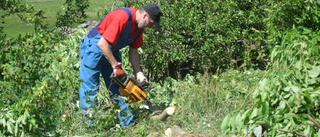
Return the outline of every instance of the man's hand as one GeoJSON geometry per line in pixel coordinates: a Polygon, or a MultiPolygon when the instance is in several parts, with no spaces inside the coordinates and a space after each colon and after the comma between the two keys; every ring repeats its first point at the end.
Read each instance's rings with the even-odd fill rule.
{"type": "Polygon", "coordinates": [[[115,76],[116,77],[120,79],[121,81],[125,76],[125,72],[124,71],[121,67],[121,65],[116,65],[118,66],[113,67],[113,72],[115,76]]]}
{"type": "Polygon", "coordinates": [[[136,75],[136,77],[139,83],[142,83],[143,81],[147,81],[147,80],[143,72],[138,72],[136,75]]]}

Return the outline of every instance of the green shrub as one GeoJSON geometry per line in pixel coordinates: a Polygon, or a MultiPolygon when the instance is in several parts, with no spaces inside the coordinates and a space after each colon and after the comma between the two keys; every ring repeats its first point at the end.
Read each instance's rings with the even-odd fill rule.
{"type": "Polygon", "coordinates": [[[318,121],[319,113],[319,91],[320,81],[319,77],[320,71],[320,59],[319,32],[311,32],[311,30],[305,28],[301,28],[301,31],[296,30],[287,32],[280,36],[282,40],[280,45],[276,45],[271,54],[271,63],[267,73],[256,88],[251,97],[256,100],[253,107],[247,110],[243,110],[236,115],[231,114],[226,117],[221,127],[224,133],[235,133],[241,135],[249,135],[254,133],[254,128],[262,125],[263,132],[254,134],[265,134],[268,136],[295,136],[300,134],[308,136],[317,136],[320,134],[318,127],[312,126],[314,124],[308,116],[309,115],[318,121]],[[249,132],[242,132],[245,128],[249,132]]]}
{"type": "Polygon", "coordinates": [[[21,37],[16,40],[12,39],[3,45],[1,57],[1,75],[0,90],[5,92],[1,92],[1,100],[5,101],[1,106],[1,112],[3,114],[2,120],[7,121],[2,123],[2,134],[15,136],[19,135],[46,134],[42,131],[47,131],[54,130],[57,123],[61,122],[60,118],[64,112],[64,107],[67,107],[76,102],[77,94],[77,90],[79,86],[78,78],[79,60],[78,49],[80,38],[74,37],[74,41],[67,41],[57,33],[55,34],[44,32],[35,34],[34,36],[29,35],[24,37],[21,37]]]}
{"type": "Polygon", "coordinates": [[[297,26],[295,27],[302,26],[308,28],[315,31],[315,30],[319,30],[319,21],[320,15],[318,9],[320,5],[320,2],[316,0],[290,0],[286,1],[266,1],[270,6],[264,8],[267,12],[267,16],[265,19],[268,30],[276,31],[280,31],[288,29],[292,29],[292,27],[297,26]]]}
{"type": "Polygon", "coordinates": [[[205,72],[204,66],[210,73],[215,73],[218,69],[223,70],[230,67],[236,67],[248,68],[252,67],[259,68],[264,68],[265,65],[266,51],[261,45],[265,45],[266,32],[263,20],[265,16],[263,3],[254,1],[215,1],[211,0],[207,1],[193,1],[189,0],[175,1],[158,0],[157,2],[145,1],[138,1],[134,3],[134,7],[139,8],[148,3],[157,3],[164,14],[163,18],[161,19],[162,31],[158,32],[155,30],[147,30],[145,37],[144,59],[144,66],[148,71],[148,77],[156,81],[165,79],[165,77],[170,76],[174,78],[181,79],[188,73],[205,72]]]}
{"type": "Polygon", "coordinates": [[[306,1],[302,0],[296,1],[292,0],[286,1],[271,1],[265,0],[255,1],[244,1],[234,0],[226,2],[209,0],[207,1],[193,1],[189,0],[175,1],[160,0],[156,1],[142,1],[136,0],[131,6],[139,8],[149,3],[155,3],[159,5],[164,14],[160,24],[164,27],[160,33],[154,29],[150,30],[146,30],[144,54],[142,55],[144,67],[148,72],[147,74],[150,79],[163,81],[168,76],[178,79],[182,79],[187,73],[202,72],[206,70],[212,73],[229,68],[238,68],[242,69],[255,68],[265,69],[268,62],[270,61],[269,56],[270,52],[273,48],[274,41],[283,30],[294,29],[294,27],[302,26],[311,30],[318,30],[319,21],[319,17],[317,9],[319,6],[319,1],[306,1]]]}

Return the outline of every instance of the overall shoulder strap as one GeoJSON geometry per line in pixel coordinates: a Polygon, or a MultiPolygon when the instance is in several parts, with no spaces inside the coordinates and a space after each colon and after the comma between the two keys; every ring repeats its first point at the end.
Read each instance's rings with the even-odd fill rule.
{"type": "Polygon", "coordinates": [[[120,8],[115,10],[124,10],[127,14],[129,18],[128,21],[128,26],[130,24],[131,26],[132,20],[132,14],[130,10],[128,9],[130,8],[120,8]]]}
{"type": "MultiPolygon", "coordinates": [[[[125,12],[127,13],[129,17],[128,24],[129,26],[127,27],[131,28],[129,30],[131,29],[132,19],[132,14],[129,8],[118,8],[121,10],[127,11],[125,12]]],[[[137,33],[135,34],[133,38],[129,38],[132,40],[133,40],[137,37],[141,30],[142,29],[138,29],[137,33]]]]}

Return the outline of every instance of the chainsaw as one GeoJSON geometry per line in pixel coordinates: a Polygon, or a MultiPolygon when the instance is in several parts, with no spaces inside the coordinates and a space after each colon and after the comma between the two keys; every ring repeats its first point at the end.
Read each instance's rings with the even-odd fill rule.
{"type": "Polygon", "coordinates": [[[141,82],[138,82],[134,77],[130,76],[124,76],[126,77],[122,80],[118,79],[120,78],[115,77],[114,73],[112,73],[110,77],[113,82],[117,85],[119,89],[119,93],[130,100],[130,103],[144,102],[147,107],[146,109],[148,109],[153,112],[152,113],[151,120],[165,120],[170,116],[171,116],[175,113],[176,109],[176,106],[168,107],[164,110],[160,110],[150,102],[147,98],[147,91],[151,89],[152,85],[152,83],[149,83],[145,81],[141,82]]]}
{"type": "Polygon", "coordinates": [[[151,81],[150,83],[145,81],[141,82],[138,82],[135,77],[128,75],[130,76],[124,76],[126,77],[122,80],[118,79],[120,78],[115,77],[114,73],[112,73],[110,77],[113,82],[117,85],[119,89],[119,93],[130,100],[130,103],[145,102],[148,108],[149,109],[154,112],[160,110],[155,106],[153,106],[151,102],[147,99],[147,91],[151,89],[152,85],[151,81]]]}

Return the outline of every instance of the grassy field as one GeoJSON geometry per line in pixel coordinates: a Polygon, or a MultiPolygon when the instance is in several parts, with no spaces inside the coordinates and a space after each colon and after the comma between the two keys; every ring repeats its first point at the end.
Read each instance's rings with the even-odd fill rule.
{"type": "MultiPolygon", "coordinates": [[[[40,9],[44,11],[45,12],[44,16],[47,17],[44,21],[44,22],[48,27],[49,28],[54,28],[55,25],[57,12],[61,11],[61,7],[62,7],[65,1],[66,0],[27,0],[27,3],[35,6],[36,9],[40,9]]],[[[18,16],[17,15],[14,15],[10,16],[5,19],[4,30],[8,37],[13,38],[18,36],[19,34],[24,35],[28,32],[33,32],[33,26],[28,25],[20,20],[18,16]]],[[[86,20],[101,20],[99,19],[103,17],[99,17],[97,13],[107,7],[112,7],[114,0],[89,0],[90,6],[86,11],[87,16],[88,14],[88,19],[86,20]]]]}

